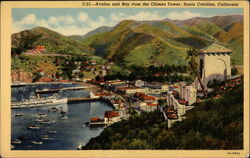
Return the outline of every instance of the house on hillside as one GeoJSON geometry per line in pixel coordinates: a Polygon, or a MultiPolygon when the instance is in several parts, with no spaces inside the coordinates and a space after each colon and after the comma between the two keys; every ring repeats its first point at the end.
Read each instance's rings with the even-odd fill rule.
{"type": "Polygon", "coordinates": [[[104,115],[104,124],[108,125],[112,124],[121,120],[120,117],[119,112],[115,111],[106,111],[104,115]]]}

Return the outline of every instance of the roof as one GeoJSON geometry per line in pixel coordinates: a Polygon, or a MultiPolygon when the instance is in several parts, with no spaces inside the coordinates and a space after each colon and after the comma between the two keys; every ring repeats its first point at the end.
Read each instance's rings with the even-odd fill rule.
{"type": "Polygon", "coordinates": [[[139,98],[139,99],[150,100],[155,100],[156,98],[152,96],[146,95],[142,93],[135,93],[135,96],[139,98]]]}
{"type": "Polygon", "coordinates": [[[91,118],[90,119],[91,122],[96,122],[102,120],[98,117],[93,117],[91,118]]]}
{"type": "Polygon", "coordinates": [[[157,106],[159,104],[147,103],[148,106],[157,106]]]}
{"type": "Polygon", "coordinates": [[[139,89],[143,89],[145,88],[137,87],[129,87],[125,86],[127,87],[121,87],[118,89],[122,90],[126,90],[139,89]]]}
{"type": "Polygon", "coordinates": [[[105,117],[110,118],[119,116],[119,113],[115,111],[106,111],[105,113],[105,117]]]}
{"type": "Polygon", "coordinates": [[[230,53],[233,51],[229,49],[216,43],[212,43],[212,44],[200,50],[199,53],[230,53]]]}

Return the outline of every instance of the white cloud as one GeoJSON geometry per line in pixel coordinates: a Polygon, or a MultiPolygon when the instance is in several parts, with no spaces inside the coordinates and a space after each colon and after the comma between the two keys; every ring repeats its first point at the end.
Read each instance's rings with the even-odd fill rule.
{"type": "Polygon", "coordinates": [[[48,22],[53,25],[59,24],[58,23],[59,21],[57,17],[51,16],[50,18],[49,16],[48,22]]]}
{"type": "Polygon", "coordinates": [[[37,20],[35,24],[36,26],[49,27],[49,23],[48,20],[42,19],[38,19],[40,20],[37,20]]]}
{"type": "Polygon", "coordinates": [[[88,23],[89,27],[92,27],[90,28],[94,29],[101,26],[106,25],[107,25],[106,20],[103,16],[99,16],[97,21],[90,20],[88,23]]]}
{"type": "Polygon", "coordinates": [[[82,12],[78,14],[78,19],[79,21],[84,22],[88,20],[89,18],[87,13],[83,12],[82,12]]]}
{"type": "Polygon", "coordinates": [[[18,22],[20,25],[30,24],[34,24],[36,20],[36,16],[33,14],[29,14],[27,15],[18,22]]]}
{"type": "Polygon", "coordinates": [[[181,12],[172,12],[168,14],[167,13],[167,18],[169,18],[173,20],[175,19],[182,20],[183,20],[196,17],[201,16],[201,14],[199,13],[192,12],[188,11],[185,11],[181,12]]]}
{"type": "Polygon", "coordinates": [[[52,29],[55,30],[57,32],[58,32],[64,35],[83,35],[88,32],[88,30],[81,28],[75,25],[70,25],[66,26],[60,26],[52,29]]]}
{"type": "Polygon", "coordinates": [[[110,18],[112,21],[119,22],[119,21],[127,19],[132,20],[141,20],[139,21],[148,20],[160,20],[165,18],[158,14],[160,13],[156,11],[155,12],[151,12],[143,11],[141,12],[140,12],[134,15],[130,15],[128,16],[123,13],[111,13],[110,18]]]}

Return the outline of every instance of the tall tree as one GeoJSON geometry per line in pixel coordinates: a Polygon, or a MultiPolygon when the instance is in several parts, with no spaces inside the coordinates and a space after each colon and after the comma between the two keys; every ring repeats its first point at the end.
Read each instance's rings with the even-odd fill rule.
{"type": "Polygon", "coordinates": [[[186,59],[190,61],[188,63],[191,70],[196,76],[199,82],[203,92],[205,96],[206,98],[207,96],[207,94],[205,90],[204,86],[201,81],[201,77],[198,69],[198,64],[196,60],[196,56],[198,55],[198,51],[195,49],[188,49],[186,53],[187,53],[187,55],[186,59]]]}

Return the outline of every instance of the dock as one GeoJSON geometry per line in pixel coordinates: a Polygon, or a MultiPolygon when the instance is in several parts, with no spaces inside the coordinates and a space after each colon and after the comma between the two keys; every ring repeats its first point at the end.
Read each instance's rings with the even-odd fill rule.
{"type": "Polygon", "coordinates": [[[79,90],[88,88],[88,86],[82,86],[80,87],[65,87],[61,88],[49,89],[48,88],[40,90],[37,90],[34,92],[39,93],[45,93],[56,92],[68,90],[79,90]]]}
{"type": "Polygon", "coordinates": [[[85,101],[93,101],[100,100],[100,98],[95,98],[83,97],[80,97],[76,98],[68,98],[68,103],[76,102],[85,101]]]}

